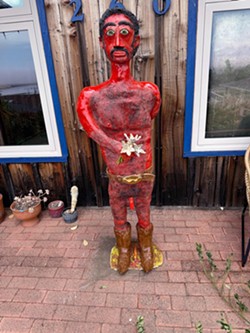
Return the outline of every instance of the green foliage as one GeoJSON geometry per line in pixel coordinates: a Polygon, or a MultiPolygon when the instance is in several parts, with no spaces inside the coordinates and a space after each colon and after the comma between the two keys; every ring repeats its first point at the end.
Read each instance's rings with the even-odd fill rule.
{"type": "Polygon", "coordinates": [[[143,316],[139,316],[138,315],[136,324],[137,332],[138,333],[143,333],[145,332],[144,323],[144,318],[143,316]]]}
{"type": "Polygon", "coordinates": [[[196,327],[196,333],[203,333],[203,327],[201,322],[200,321],[196,324],[195,329],[196,327]]]}
{"type": "Polygon", "coordinates": [[[236,303],[239,307],[240,311],[245,312],[249,311],[248,310],[248,307],[240,300],[240,296],[236,293],[235,292],[234,297],[236,301],[236,303]]]}
{"type": "MultiPolygon", "coordinates": [[[[224,269],[222,272],[219,271],[215,263],[211,252],[207,251],[205,258],[202,244],[196,242],[196,250],[205,275],[211,283],[213,287],[221,298],[225,302],[231,307],[235,314],[249,325],[250,321],[248,310],[248,306],[243,302],[242,298],[246,293],[250,293],[250,280],[245,284],[238,284],[235,286],[231,285],[227,282],[229,274],[231,270],[232,262],[232,254],[227,258],[224,269]]],[[[222,328],[228,332],[231,332],[232,328],[225,320],[223,316],[219,322],[222,326],[222,328]]],[[[245,333],[250,333],[249,331],[245,333]]]]}
{"type": "Polygon", "coordinates": [[[227,332],[228,333],[232,333],[232,326],[226,322],[225,318],[224,317],[222,313],[221,318],[221,319],[217,321],[221,326],[221,328],[227,332]]]}

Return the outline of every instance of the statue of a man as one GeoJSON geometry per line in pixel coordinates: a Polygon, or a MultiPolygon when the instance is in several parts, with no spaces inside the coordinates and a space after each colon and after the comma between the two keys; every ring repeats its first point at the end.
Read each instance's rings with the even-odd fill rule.
{"type": "Polygon", "coordinates": [[[79,97],[77,109],[80,121],[88,136],[100,145],[102,154],[107,167],[107,173],[109,177],[109,196],[114,222],[114,231],[119,254],[118,263],[118,272],[123,275],[129,268],[131,252],[131,226],[127,219],[127,209],[129,198],[133,198],[136,212],[138,219],[137,230],[142,269],[146,272],[153,270],[153,257],[152,240],[153,226],[150,221],[150,205],[154,179],[152,171],[151,127],[153,118],[157,115],[161,101],[158,88],[154,83],[137,81],[131,76],[130,67],[130,61],[136,52],[140,42],[138,19],[129,11],[124,8],[114,8],[106,11],[100,20],[100,44],[111,64],[111,77],[106,81],[96,86],[83,88],[79,97]]]}

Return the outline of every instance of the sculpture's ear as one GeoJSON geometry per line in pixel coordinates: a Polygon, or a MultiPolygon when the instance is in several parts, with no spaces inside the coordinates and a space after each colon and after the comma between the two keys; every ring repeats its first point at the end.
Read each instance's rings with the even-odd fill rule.
{"type": "Polygon", "coordinates": [[[134,48],[138,48],[138,47],[140,44],[140,36],[138,35],[136,35],[134,39],[134,48]]]}

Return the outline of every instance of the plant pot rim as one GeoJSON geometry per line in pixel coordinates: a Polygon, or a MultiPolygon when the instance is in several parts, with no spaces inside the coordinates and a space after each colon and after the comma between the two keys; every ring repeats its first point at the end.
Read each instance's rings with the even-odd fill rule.
{"type": "Polygon", "coordinates": [[[29,210],[29,208],[34,208],[40,205],[41,204],[41,200],[39,198],[39,201],[38,199],[34,205],[23,210],[17,209],[15,207],[17,203],[16,201],[13,201],[10,206],[10,208],[12,211],[19,212],[25,212],[29,210]]]}
{"type": "Polygon", "coordinates": [[[59,200],[54,200],[49,203],[48,205],[48,209],[53,210],[57,210],[63,207],[64,209],[64,203],[63,201],[58,199],[59,200]],[[56,203],[61,203],[60,206],[56,205],[56,203]]]}

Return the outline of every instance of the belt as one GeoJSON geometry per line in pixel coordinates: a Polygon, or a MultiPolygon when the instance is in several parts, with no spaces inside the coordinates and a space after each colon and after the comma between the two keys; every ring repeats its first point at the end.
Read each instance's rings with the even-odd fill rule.
{"type": "Polygon", "coordinates": [[[112,179],[117,181],[122,184],[127,184],[131,185],[136,184],[142,181],[151,181],[153,182],[156,176],[149,171],[152,171],[152,167],[151,167],[144,172],[145,173],[126,175],[127,176],[117,175],[111,174],[108,170],[108,168],[106,171],[109,178],[109,179],[113,180],[112,179]]]}

